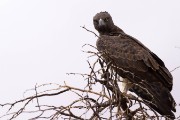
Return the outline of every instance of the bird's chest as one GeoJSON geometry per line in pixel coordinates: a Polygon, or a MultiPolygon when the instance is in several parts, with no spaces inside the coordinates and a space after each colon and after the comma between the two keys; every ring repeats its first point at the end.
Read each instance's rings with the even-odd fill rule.
{"type": "Polygon", "coordinates": [[[134,49],[134,46],[131,41],[126,39],[126,38],[119,36],[101,36],[97,41],[96,43],[97,47],[97,49],[101,52],[105,52],[111,55],[119,54],[124,53],[129,53],[133,54],[134,53],[136,49],[134,49]]]}

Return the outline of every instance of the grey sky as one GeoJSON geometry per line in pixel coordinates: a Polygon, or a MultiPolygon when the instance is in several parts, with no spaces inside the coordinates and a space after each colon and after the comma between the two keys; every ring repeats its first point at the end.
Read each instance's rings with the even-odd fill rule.
{"type": "MultiPolygon", "coordinates": [[[[178,0],[153,0],[149,1],[139,0],[134,1],[130,0],[116,0],[109,2],[106,0],[93,0],[89,1],[85,0],[63,0],[65,1],[55,0],[0,0],[0,78],[1,82],[0,93],[1,96],[0,103],[10,101],[21,98],[23,93],[26,89],[33,88],[37,82],[39,84],[43,83],[56,82],[61,83],[65,80],[74,78],[66,75],[69,72],[82,72],[84,73],[88,71],[87,59],[87,55],[81,52],[83,44],[87,43],[95,45],[96,39],[93,34],[87,32],[79,27],[84,25],[88,28],[96,32],[93,27],[92,20],[93,16],[98,12],[103,11],[107,11],[111,14],[116,25],[122,28],[125,32],[138,39],[159,56],[170,70],[180,65],[180,48],[175,48],[175,46],[180,47],[180,13],[180,1],[178,0]]],[[[178,69],[172,73],[174,78],[174,85],[172,93],[177,103],[180,103],[179,85],[180,83],[180,69],[178,69]]],[[[74,83],[72,79],[71,84],[79,85],[76,80],[74,83]]],[[[177,113],[180,114],[180,108],[177,113]]]]}

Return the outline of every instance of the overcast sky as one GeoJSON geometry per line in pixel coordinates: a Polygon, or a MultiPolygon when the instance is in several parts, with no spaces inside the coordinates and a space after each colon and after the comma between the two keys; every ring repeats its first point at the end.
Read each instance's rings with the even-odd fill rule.
{"type": "MultiPolygon", "coordinates": [[[[130,0],[114,0],[110,2],[107,0],[66,0],[62,1],[58,0],[0,0],[0,79],[1,83],[0,90],[0,97],[1,95],[0,103],[8,102],[22,98],[23,93],[26,89],[33,88],[36,84],[49,83],[62,83],[66,80],[72,79],[72,77],[67,76],[66,73],[73,72],[81,72],[83,73],[88,72],[87,55],[82,52],[82,46],[86,43],[94,45],[97,38],[92,34],[87,32],[79,26],[87,26],[87,28],[96,32],[93,27],[92,18],[97,12],[104,11],[108,11],[111,15],[116,25],[122,28],[125,32],[141,41],[143,43],[161,58],[165,63],[169,70],[171,70],[180,65],[180,47],[180,34],[180,0],[150,0],[152,1],[138,0],[134,1],[130,0]]],[[[180,103],[179,84],[180,86],[180,68],[172,72],[174,79],[174,85],[172,93],[177,103],[180,103]]],[[[71,80],[71,84],[78,85],[81,83],[80,82],[71,80]]],[[[177,113],[180,114],[180,108],[177,113]]]]}

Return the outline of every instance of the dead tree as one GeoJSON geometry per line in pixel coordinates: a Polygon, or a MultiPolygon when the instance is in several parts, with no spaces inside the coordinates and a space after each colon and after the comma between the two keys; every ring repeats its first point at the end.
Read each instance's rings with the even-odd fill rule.
{"type": "MultiPolygon", "coordinates": [[[[82,86],[82,88],[78,88],[73,86],[68,85],[65,81],[63,85],[50,83],[47,84],[37,85],[29,91],[34,91],[34,94],[24,98],[11,103],[0,104],[1,108],[8,107],[8,111],[3,115],[1,115],[0,119],[6,118],[7,119],[12,120],[17,118],[24,114],[30,114],[31,117],[26,119],[32,120],[43,119],[53,120],[66,119],[71,120],[75,119],[82,120],[112,120],[116,119],[121,120],[148,120],[146,119],[155,120],[160,120],[165,118],[149,107],[148,107],[144,101],[132,93],[131,92],[125,93],[121,92],[121,78],[117,74],[114,66],[110,63],[106,63],[102,57],[97,51],[95,47],[90,45],[84,45],[87,46],[93,47],[95,52],[91,51],[83,51],[89,54],[89,59],[92,58],[93,62],[88,61],[89,73],[82,74],[80,73],[69,73],[68,75],[82,75],[82,81],[86,82],[86,86],[82,86]],[[59,101],[59,105],[54,105],[50,102],[47,104],[43,104],[40,99],[45,99],[51,97],[68,95],[73,93],[76,97],[69,100],[68,106],[59,101]],[[28,105],[34,108],[35,109],[28,109],[28,105]],[[44,88],[46,88],[45,90],[41,91],[39,90],[44,88]],[[52,88],[47,89],[49,85],[52,88]],[[19,108],[14,110],[18,106],[19,108]]],[[[126,72],[122,70],[123,74],[132,74],[127,72],[126,72]]]]}

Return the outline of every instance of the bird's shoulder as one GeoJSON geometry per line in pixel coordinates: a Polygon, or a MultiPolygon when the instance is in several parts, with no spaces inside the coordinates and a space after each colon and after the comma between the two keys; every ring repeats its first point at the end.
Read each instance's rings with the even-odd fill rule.
{"type": "MultiPolygon", "coordinates": [[[[117,35],[101,35],[98,39],[96,44],[97,46],[100,50],[104,50],[114,53],[119,53],[119,55],[123,54],[127,54],[131,55],[130,54],[134,56],[140,55],[144,55],[144,57],[148,55],[150,51],[140,42],[136,39],[135,39],[132,37],[128,35],[124,34],[121,34],[117,35]]],[[[138,61],[138,58],[137,59],[138,61]]]]}
{"type": "Polygon", "coordinates": [[[159,64],[153,57],[150,50],[141,43],[141,42],[134,38],[124,33],[122,33],[118,35],[101,35],[97,41],[97,47],[99,51],[102,51],[108,53],[108,54],[112,59],[123,60],[121,59],[125,60],[132,61],[133,64],[137,64],[135,63],[138,62],[145,65],[146,66],[151,68],[155,70],[159,69],[159,64]]]}

